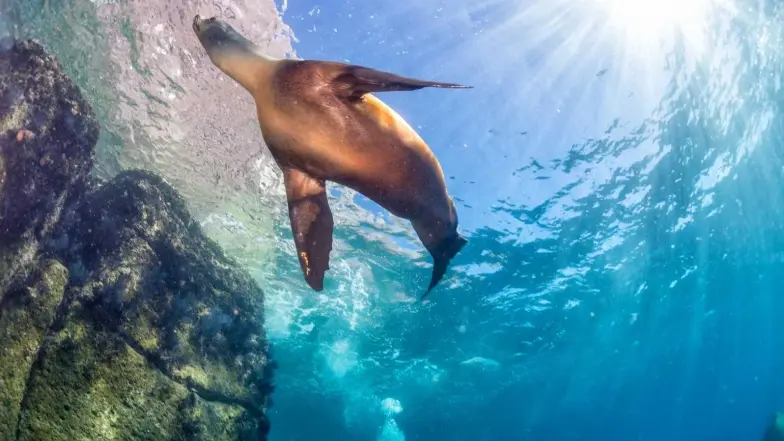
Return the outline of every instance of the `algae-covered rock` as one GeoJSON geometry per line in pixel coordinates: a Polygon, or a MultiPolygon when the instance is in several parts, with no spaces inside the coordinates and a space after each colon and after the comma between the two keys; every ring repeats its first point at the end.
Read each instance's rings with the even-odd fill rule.
{"type": "Polygon", "coordinates": [[[141,440],[202,439],[218,440],[239,439],[244,430],[253,436],[258,432],[257,423],[247,409],[240,406],[206,402],[185,387],[151,366],[146,357],[135,351],[122,335],[104,328],[102,323],[95,322],[95,312],[84,306],[77,305],[70,309],[63,328],[42,349],[39,363],[33,372],[22,405],[25,410],[19,423],[19,440],[38,440],[65,441],[83,439],[141,440]],[[220,429],[209,433],[208,429],[216,426],[220,429]]]}
{"type": "Polygon", "coordinates": [[[45,335],[55,319],[57,311],[61,303],[68,280],[68,273],[65,267],[55,260],[47,260],[39,263],[38,270],[16,289],[8,293],[0,304],[0,372],[0,440],[12,439],[15,434],[21,402],[24,395],[30,369],[45,335]]]}
{"type": "Polygon", "coordinates": [[[88,179],[97,132],[90,108],[39,45],[30,41],[16,43],[0,54],[0,279],[0,440],[264,440],[270,428],[265,415],[271,390],[272,366],[263,327],[263,293],[248,274],[240,269],[201,230],[174,189],[157,176],[143,171],[128,171],[99,186],[88,179]]]}
{"type": "Polygon", "coordinates": [[[150,369],[145,358],[132,350],[118,334],[95,326],[89,310],[76,305],[70,309],[63,328],[42,348],[39,361],[30,376],[27,392],[21,404],[24,410],[19,422],[20,439],[38,440],[117,439],[171,439],[171,435],[179,430],[178,406],[187,398],[188,391],[155,369],[150,369]]]}
{"type": "Polygon", "coordinates": [[[64,227],[69,237],[55,239],[67,247],[64,255],[87,275],[81,281],[80,301],[93,306],[93,317],[126,336],[127,340],[171,378],[192,388],[220,394],[223,399],[264,407],[270,389],[266,339],[259,321],[263,313],[263,295],[247,273],[237,271],[216,245],[204,236],[198,224],[190,217],[181,198],[159,177],[139,170],[121,173],[113,180],[90,194],[64,227]]]}
{"type": "Polygon", "coordinates": [[[32,268],[32,263],[41,245],[41,240],[59,219],[63,208],[74,194],[82,192],[92,164],[93,153],[99,130],[89,105],[78,90],[61,71],[58,62],[34,42],[23,41],[12,44],[0,44],[0,300],[13,278],[25,276],[32,268]]]}

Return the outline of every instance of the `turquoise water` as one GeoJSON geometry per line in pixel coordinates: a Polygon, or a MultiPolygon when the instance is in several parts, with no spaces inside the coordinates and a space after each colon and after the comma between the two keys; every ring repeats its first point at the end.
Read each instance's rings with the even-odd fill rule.
{"type": "Polygon", "coordinates": [[[784,135],[781,89],[784,5],[773,1],[723,1],[637,2],[638,14],[613,1],[367,2],[194,2],[122,1],[115,3],[70,0],[62,2],[18,2],[3,27],[43,40],[94,102],[103,125],[96,173],[108,176],[133,165],[155,169],[177,185],[209,233],[248,267],[267,292],[265,324],[279,365],[271,415],[273,440],[669,440],[760,440],[772,413],[784,407],[783,299],[784,135]],[[189,27],[193,14],[220,14],[279,55],[349,61],[417,77],[472,84],[471,91],[428,90],[380,95],[416,127],[442,162],[468,243],[427,303],[415,302],[429,280],[430,264],[408,224],[392,218],[362,197],[332,185],[337,238],[325,291],[315,294],[304,285],[294,254],[279,178],[260,142],[249,98],[229,86],[202,55],[189,27]]]}

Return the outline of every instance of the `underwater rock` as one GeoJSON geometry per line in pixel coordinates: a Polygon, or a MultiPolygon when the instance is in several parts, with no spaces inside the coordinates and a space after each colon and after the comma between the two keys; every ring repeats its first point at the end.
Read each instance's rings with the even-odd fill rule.
{"type": "Polygon", "coordinates": [[[763,441],[784,441],[784,413],[778,411],[773,417],[766,431],[764,436],[763,441]]]}
{"type": "Polygon", "coordinates": [[[68,280],[67,268],[55,260],[40,261],[38,268],[17,290],[9,292],[0,303],[0,440],[15,439],[18,418],[24,396],[30,369],[36,359],[41,344],[47,331],[54,322],[58,308],[62,301],[68,280]]]}
{"type": "Polygon", "coordinates": [[[263,329],[263,293],[254,281],[205,236],[188,212],[182,198],[163,179],[144,171],[128,171],[99,186],[88,178],[98,129],[87,103],[37,43],[17,41],[9,51],[0,52],[0,96],[5,107],[0,107],[0,181],[0,310],[0,441],[98,439],[133,440],[265,440],[269,429],[266,413],[274,364],[268,358],[269,347],[263,329]],[[20,126],[35,136],[17,141],[20,126]]]}
{"type": "Polygon", "coordinates": [[[87,180],[99,131],[97,123],[93,117],[90,105],[83,100],[80,92],[62,72],[57,61],[45,52],[41,46],[31,41],[21,41],[11,45],[0,45],[0,300],[14,277],[24,278],[33,267],[32,262],[40,248],[42,240],[58,220],[63,208],[74,194],[79,194],[87,180]]]}

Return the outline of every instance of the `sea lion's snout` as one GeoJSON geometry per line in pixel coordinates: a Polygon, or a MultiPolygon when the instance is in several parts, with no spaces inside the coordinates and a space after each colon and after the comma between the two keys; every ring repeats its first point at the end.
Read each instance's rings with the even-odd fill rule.
{"type": "Polygon", "coordinates": [[[252,42],[244,37],[228,23],[215,17],[205,18],[198,14],[193,17],[192,27],[195,34],[210,59],[215,66],[247,88],[252,88],[255,66],[264,56],[260,49],[252,42]]]}
{"type": "Polygon", "coordinates": [[[208,18],[206,19],[202,18],[198,13],[194,18],[192,26],[194,31],[198,34],[204,30],[206,24],[212,23],[216,20],[215,17],[208,18]]]}
{"type": "Polygon", "coordinates": [[[223,51],[231,49],[236,49],[240,47],[248,47],[253,45],[228,24],[214,17],[204,18],[198,14],[194,16],[192,25],[194,32],[202,44],[208,52],[216,51],[223,51]]]}

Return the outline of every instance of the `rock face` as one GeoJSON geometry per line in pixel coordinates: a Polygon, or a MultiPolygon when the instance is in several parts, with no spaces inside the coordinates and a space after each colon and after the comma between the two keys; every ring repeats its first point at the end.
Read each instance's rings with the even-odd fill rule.
{"type": "Polygon", "coordinates": [[[72,194],[78,194],[85,184],[92,164],[93,147],[97,140],[99,131],[88,104],[82,102],[80,93],[60,71],[55,59],[46,56],[40,46],[28,42],[15,44],[6,39],[0,43],[0,195],[0,298],[10,279],[29,269],[31,262],[40,250],[43,237],[47,236],[57,221],[65,204],[72,194]]]}
{"type": "Polygon", "coordinates": [[[142,171],[125,172],[101,186],[88,178],[99,130],[88,103],[61,72],[58,63],[33,41],[0,43],[0,440],[265,440],[269,427],[265,414],[271,390],[272,364],[262,326],[263,294],[247,273],[239,270],[204,234],[188,213],[181,197],[159,177],[142,171]]]}

